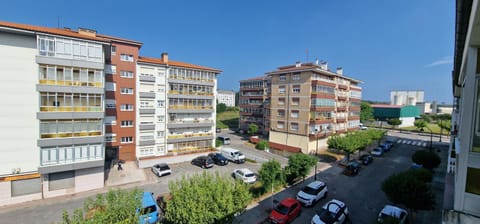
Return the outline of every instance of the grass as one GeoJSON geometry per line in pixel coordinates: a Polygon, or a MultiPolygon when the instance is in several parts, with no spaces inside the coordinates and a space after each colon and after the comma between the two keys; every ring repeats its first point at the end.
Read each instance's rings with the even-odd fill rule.
{"type": "Polygon", "coordinates": [[[227,128],[234,129],[238,128],[239,114],[239,112],[237,111],[224,111],[226,112],[218,113],[217,116],[216,120],[217,126],[217,128],[223,128],[221,129],[227,128]]]}
{"type": "MultiPolygon", "coordinates": [[[[441,133],[441,131],[440,127],[435,123],[429,123],[428,123],[426,128],[425,126],[423,133],[430,133],[430,129],[433,133],[434,134],[439,134],[448,135],[449,133],[449,131],[444,129],[441,133]]],[[[385,128],[399,130],[411,131],[420,132],[415,126],[406,127],[398,128],[399,127],[394,128],[393,126],[389,125],[384,125],[381,127],[385,128]]],[[[375,127],[380,128],[380,126],[376,125],[370,125],[370,127],[375,127]]]]}

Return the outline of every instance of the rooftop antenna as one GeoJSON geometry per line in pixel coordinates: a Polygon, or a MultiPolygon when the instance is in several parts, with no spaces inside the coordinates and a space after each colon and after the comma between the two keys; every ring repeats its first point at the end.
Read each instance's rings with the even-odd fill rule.
{"type": "Polygon", "coordinates": [[[57,28],[60,28],[60,18],[61,17],[57,16],[57,28]]]}
{"type": "Polygon", "coordinates": [[[309,53],[307,48],[306,51],[306,63],[308,63],[309,53]]]}

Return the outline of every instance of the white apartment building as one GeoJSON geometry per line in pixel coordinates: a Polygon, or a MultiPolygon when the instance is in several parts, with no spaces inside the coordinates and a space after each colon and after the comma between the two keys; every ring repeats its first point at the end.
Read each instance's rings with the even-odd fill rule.
{"type": "Polygon", "coordinates": [[[2,143],[0,162],[0,206],[85,191],[104,187],[104,130],[103,126],[104,108],[104,57],[103,48],[110,44],[97,36],[95,31],[83,29],[75,31],[26,25],[4,22],[0,22],[0,51],[4,53],[0,56],[0,93],[4,102],[4,108],[0,112],[2,123],[0,139],[2,143]]]}
{"type": "Polygon", "coordinates": [[[235,105],[235,93],[234,91],[222,90],[217,90],[217,99],[218,103],[223,103],[227,106],[230,107],[234,107],[235,105]]]}
{"type": "Polygon", "coordinates": [[[195,153],[207,152],[215,146],[215,131],[216,113],[215,109],[217,80],[217,76],[221,71],[201,66],[169,60],[168,54],[164,53],[160,59],[156,58],[140,57],[137,64],[137,69],[139,76],[137,86],[137,93],[139,109],[137,113],[137,121],[141,123],[137,127],[137,153],[140,167],[148,167],[155,163],[163,162],[168,163],[181,162],[191,160],[195,153]]]}
{"type": "Polygon", "coordinates": [[[424,91],[420,90],[410,91],[396,90],[390,92],[390,104],[395,105],[410,105],[414,106],[418,103],[423,103],[424,101],[424,91]]]}

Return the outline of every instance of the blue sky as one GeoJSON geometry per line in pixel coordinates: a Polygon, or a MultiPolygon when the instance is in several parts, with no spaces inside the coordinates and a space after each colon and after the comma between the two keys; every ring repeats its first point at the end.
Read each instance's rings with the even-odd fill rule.
{"type": "Polygon", "coordinates": [[[0,20],[53,27],[67,27],[73,28],[82,27],[95,29],[101,33],[140,41],[144,43],[140,54],[144,56],[159,57],[162,52],[168,52],[171,60],[182,61],[217,68],[224,71],[219,77],[218,88],[238,91],[240,80],[262,75],[279,67],[307,60],[312,61],[316,58],[329,62],[329,68],[343,67],[344,74],[363,81],[363,100],[389,101],[390,90],[424,90],[427,101],[452,103],[451,76],[454,40],[455,0],[384,0],[340,1],[314,0],[288,1],[272,0],[212,1],[208,0],[176,1],[172,0],[156,1],[26,1],[3,1],[0,10],[0,20]]]}

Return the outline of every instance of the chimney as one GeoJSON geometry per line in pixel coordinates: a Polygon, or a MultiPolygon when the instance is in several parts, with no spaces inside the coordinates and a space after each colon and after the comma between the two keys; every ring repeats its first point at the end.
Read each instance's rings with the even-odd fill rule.
{"type": "Polygon", "coordinates": [[[328,62],[323,61],[321,62],[320,63],[320,68],[323,70],[328,70],[328,62]]]}
{"type": "Polygon", "coordinates": [[[301,67],[301,62],[299,61],[297,61],[295,67],[301,67]]]}
{"type": "Polygon", "coordinates": [[[342,67],[338,67],[336,70],[336,74],[342,76],[343,74],[343,68],[342,67]]]}
{"type": "Polygon", "coordinates": [[[161,58],[164,63],[168,63],[168,53],[165,52],[161,54],[161,58]]]}
{"type": "Polygon", "coordinates": [[[96,37],[96,30],[85,28],[80,28],[79,26],[78,31],[78,33],[82,35],[90,36],[91,37],[96,37]]]}

